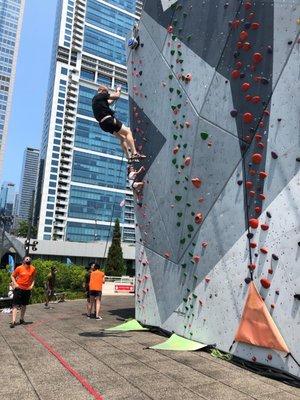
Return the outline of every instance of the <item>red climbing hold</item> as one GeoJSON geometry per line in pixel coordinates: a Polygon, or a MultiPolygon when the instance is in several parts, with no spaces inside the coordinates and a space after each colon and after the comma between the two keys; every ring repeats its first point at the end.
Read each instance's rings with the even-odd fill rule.
{"type": "Polygon", "coordinates": [[[253,363],[254,362],[258,361],[257,360],[257,359],[254,355],[252,358],[253,363]]]}
{"type": "Polygon", "coordinates": [[[174,155],[178,153],[179,149],[179,147],[177,146],[173,149],[173,153],[174,155]]]}
{"type": "Polygon", "coordinates": [[[267,231],[269,229],[269,225],[265,224],[261,224],[261,228],[263,231],[267,231]]]}
{"type": "Polygon", "coordinates": [[[206,283],[209,283],[210,282],[210,278],[208,277],[205,278],[206,283]]]}
{"type": "Polygon", "coordinates": [[[244,31],[240,32],[240,33],[239,37],[241,41],[246,41],[248,39],[248,35],[249,36],[247,31],[244,31]]]}
{"type": "Polygon", "coordinates": [[[258,214],[261,213],[261,207],[260,206],[256,206],[255,208],[255,212],[258,214]]]}
{"type": "Polygon", "coordinates": [[[256,268],[256,264],[252,263],[248,265],[248,269],[252,271],[254,271],[256,268]]]}
{"type": "Polygon", "coordinates": [[[250,248],[256,248],[257,247],[257,243],[255,242],[251,242],[250,244],[250,248]]]}
{"type": "Polygon", "coordinates": [[[197,263],[200,261],[200,256],[196,255],[193,257],[194,262],[197,263]]]}
{"type": "Polygon", "coordinates": [[[258,53],[254,53],[252,59],[255,64],[256,64],[260,63],[263,59],[263,58],[262,54],[257,52],[258,53]]]}
{"type": "Polygon", "coordinates": [[[254,229],[257,229],[259,225],[259,220],[254,218],[250,218],[252,219],[249,219],[249,226],[254,229]]]}
{"type": "Polygon", "coordinates": [[[209,245],[208,244],[207,242],[202,242],[202,247],[205,248],[209,245]]]}
{"type": "Polygon", "coordinates": [[[240,71],[238,70],[233,70],[231,73],[231,77],[234,79],[238,79],[240,76],[240,71]]]}
{"type": "Polygon", "coordinates": [[[260,252],[264,254],[267,254],[268,252],[268,248],[264,247],[262,247],[261,249],[260,247],[260,252]]]}
{"type": "Polygon", "coordinates": [[[251,100],[252,103],[255,104],[259,103],[261,99],[260,96],[253,96],[251,100]]]}
{"type": "Polygon", "coordinates": [[[243,65],[244,64],[240,61],[238,61],[238,63],[237,61],[235,65],[237,69],[241,69],[243,65]]]}
{"type": "Polygon", "coordinates": [[[242,91],[246,92],[246,91],[250,89],[251,85],[250,83],[246,82],[242,84],[241,87],[242,91]]]}
{"type": "Polygon", "coordinates": [[[260,164],[260,163],[262,160],[262,155],[258,153],[254,153],[252,156],[252,162],[255,164],[260,164]]]}
{"type": "Polygon", "coordinates": [[[249,51],[251,48],[252,47],[250,43],[249,42],[245,42],[242,47],[245,51],[249,51]]]}
{"type": "Polygon", "coordinates": [[[261,193],[258,195],[259,199],[260,199],[264,201],[266,199],[266,195],[262,193],[261,193]]]}
{"type": "Polygon", "coordinates": [[[246,181],[245,185],[247,189],[251,189],[253,186],[253,182],[249,181],[246,181]]]}
{"type": "Polygon", "coordinates": [[[243,118],[244,122],[248,124],[252,122],[253,121],[253,117],[252,113],[248,112],[246,112],[245,114],[244,112],[243,118]]]}
{"type": "Polygon", "coordinates": [[[262,180],[263,179],[267,178],[268,174],[264,171],[260,171],[262,172],[259,172],[259,176],[262,180]]]}
{"type": "Polygon", "coordinates": [[[184,162],[185,166],[189,166],[191,161],[191,157],[186,157],[184,162]]]}
{"type": "Polygon", "coordinates": [[[270,353],[267,357],[269,361],[270,360],[271,362],[272,358],[272,355],[270,353]]]}
{"type": "Polygon", "coordinates": [[[249,1],[245,3],[244,6],[246,10],[250,10],[252,7],[252,3],[249,1]]]}
{"type": "Polygon", "coordinates": [[[170,253],[166,252],[164,256],[165,256],[165,258],[169,259],[170,257],[170,253]]]}
{"type": "Polygon", "coordinates": [[[246,101],[251,101],[252,100],[252,96],[248,94],[248,95],[245,96],[246,101]]]}
{"type": "Polygon", "coordinates": [[[195,215],[195,219],[194,219],[196,224],[201,224],[203,220],[203,215],[202,213],[198,213],[195,215]]]}
{"type": "Polygon", "coordinates": [[[260,28],[260,24],[257,22],[253,22],[251,25],[251,29],[256,30],[260,28]]]}
{"type": "Polygon", "coordinates": [[[271,286],[271,284],[270,280],[269,280],[266,278],[261,278],[261,279],[260,281],[262,286],[267,289],[271,286]]]}
{"type": "Polygon", "coordinates": [[[192,80],[192,75],[193,74],[189,73],[185,75],[185,81],[186,81],[188,82],[192,80]]]}
{"type": "Polygon", "coordinates": [[[273,273],[273,269],[269,268],[271,269],[268,269],[268,273],[272,275],[273,273]]]}
{"type": "Polygon", "coordinates": [[[168,26],[167,31],[169,33],[173,33],[173,26],[169,25],[171,26],[168,26]]]}
{"type": "Polygon", "coordinates": [[[194,178],[191,180],[193,185],[197,188],[200,188],[202,183],[202,181],[197,177],[195,178],[194,178]]]}

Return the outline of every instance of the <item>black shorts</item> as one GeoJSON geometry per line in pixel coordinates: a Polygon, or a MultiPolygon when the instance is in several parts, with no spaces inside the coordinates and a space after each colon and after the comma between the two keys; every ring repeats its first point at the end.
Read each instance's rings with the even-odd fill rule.
{"type": "Polygon", "coordinates": [[[108,132],[112,134],[116,133],[114,132],[119,132],[122,126],[122,122],[115,118],[113,117],[111,117],[106,119],[102,122],[99,122],[100,127],[103,131],[108,132]]]}
{"type": "Polygon", "coordinates": [[[103,291],[96,291],[93,290],[89,291],[90,298],[91,297],[100,297],[101,300],[102,292],[103,291]]]}
{"type": "Polygon", "coordinates": [[[13,306],[26,306],[28,305],[30,300],[31,292],[30,290],[23,290],[19,288],[15,288],[17,289],[14,289],[13,300],[12,302],[13,306]]]}

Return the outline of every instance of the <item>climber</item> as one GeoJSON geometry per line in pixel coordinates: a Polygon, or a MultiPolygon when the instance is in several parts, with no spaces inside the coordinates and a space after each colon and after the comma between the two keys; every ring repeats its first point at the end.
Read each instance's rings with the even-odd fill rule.
{"type": "Polygon", "coordinates": [[[129,47],[135,50],[139,47],[140,43],[139,33],[138,24],[136,23],[133,27],[132,36],[128,41],[128,47],[129,47]]]}
{"type": "Polygon", "coordinates": [[[141,181],[136,181],[137,178],[139,174],[143,173],[146,169],[142,166],[139,170],[135,170],[133,166],[128,166],[127,172],[128,176],[129,185],[135,195],[137,200],[137,204],[140,206],[142,205],[141,198],[142,192],[144,185],[145,184],[141,181]]]}
{"type": "Polygon", "coordinates": [[[114,117],[114,112],[109,106],[113,103],[120,98],[121,91],[121,87],[117,88],[116,92],[109,94],[108,88],[104,85],[100,85],[98,89],[98,93],[93,97],[92,104],[93,111],[95,119],[99,122],[100,127],[103,131],[108,132],[114,135],[120,139],[121,146],[129,162],[138,162],[140,159],[145,158],[145,155],[139,154],[136,150],[134,141],[132,133],[129,127],[125,126],[121,121],[114,117]]]}

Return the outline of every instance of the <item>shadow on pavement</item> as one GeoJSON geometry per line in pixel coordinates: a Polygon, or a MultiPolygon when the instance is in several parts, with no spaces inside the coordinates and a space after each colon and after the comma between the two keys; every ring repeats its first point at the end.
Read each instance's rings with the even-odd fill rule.
{"type": "Polygon", "coordinates": [[[119,334],[123,332],[116,333],[118,332],[107,332],[102,331],[98,332],[85,332],[79,333],[79,336],[86,337],[122,337],[127,338],[130,336],[122,334],[119,334]]]}
{"type": "Polygon", "coordinates": [[[129,318],[134,318],[135,316],[135,309],[133,308],[125,308],[121,309],[109,310],[108,313],[115,316],[116,316],[120,317],[115,319],[117,320],[123,320],[129,318]]]}

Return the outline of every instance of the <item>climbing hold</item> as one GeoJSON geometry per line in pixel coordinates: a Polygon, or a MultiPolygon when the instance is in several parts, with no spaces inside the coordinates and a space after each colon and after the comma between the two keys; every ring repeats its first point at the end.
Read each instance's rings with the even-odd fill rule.
{"type": "Polygon", "coordinates": [[[266,247],[262,247],[261,249],[260,247],[260,252],[264,254],[267,254],[268,253],[268,249],[266,247]]]}
{"type": "Polygon", "coordinates": [[[237,183],[240,187],[241,186],[243,182],[242,180],[238,180],[237,183]]]}
{"type": "Polygon", "coordinates": [[[246,91],[250,89],[251,85],[251,84],[246,82],[242,84],[241,87],[242,91],[246,92],[246,91]]]}
{"type": "Polygon", "coordinates": [[[251,102],[254,104],[255,104],[259,103],[261,99],[260,96],[254,96],[251,98],[251,102]]]}
{"type": "Polygon", "coordinates": [[[180,200],[181,202],[182,196],[178,195],[177,195],[175,196],[175,200],[179,202],[180,200]]]}
{"type": "Polygon", "coordinates": [[[269,268],[268,271],[268,273],[272,275],[273,273],[273,269],[269,268]]]}
{"type": "Polygon", "coordinates": [[[258,361],[257,360],[257,359],[254,355],[252,358],[253,363],[254,362],[258,361]]]}
{"type": "Polygon", "coordinates": [[[245,185],[247,189],[251,189],[253,186],[253,182],[249,181],[246,181],[245,185]]]}
{"type": "Polygon", "coordinates": [[[248,265],[248,269],[252,271],[254,271],[256,268],[256,264],[252,263],[248,265]]]}
{"type": "Polygon", "coordinates": [[[256,30],[260,28],[260,24],[257,22],[253,22],[251,25],[251,29],[256,30]]]}
{"type": "Polygon", "coordinates": [[[196,224],[201,224],[203,220],[203,215],[202,213],[198,213],[195,215],[195,219],[194,219],[196,224]]]}
{"type": "Polygon", "coordinates": [[[277,255],[273,254],[272,255],[272,259],[276,261],[280,260],[279,259],[279,257],[277,255]]]}
{"type": "Polygon", "coordinates": [[[194,178],[191,180],[193,185],[195,186],[193,187],[199,188],[201,187],[202,181],[197,177],[195,178],[194,178]]]}
{"type": "Polygon", "coordinates": [[[262,155],[258,153],[254,153],[252,156],[252,162],[255,164],[259,164],[262,160],[262,155]]]}
{"type": "Polygon", "coordinates": [[[244,31],[241,31],[239,37],[242,42],[243,42],[247,40],[249,35],[248,36],[248,32],[244,31]]]}
{"type": "Polygon", "coordinates": [[[167,31],[169,34],[173,33],[173,26],[169,25],[171,26],[168,26],[167,31]]]}
{"type": "Polygon", "coordinates": [[[208,277],[205,278],[206,283],[209,283],[210,282],[210,278],[208,277]]]}
{"type": "Polygon", "coordinates": [[[243,47],[242,45],[243,50],[248,51],[252,48],[251,44],[248,42],[244,42],[243,47]]]}
{"type": "Polygon", "coordinates": [[[244,278],[246,279],[244,280],[246,284],[249,284],[251,282],[251,278],[250,277],[246,277],[248,278],[244,278]]]}
{"type": "Polygon", "coordinates": [[[193,258],[194,262],[197,263],[200,261],[200,256],[196,255],[194,255],[193,258]]]}
{"type": "Polygon", "coordinates": [[[179,148],[177,145],[173,150],[173,154],[176,155],[178,153],[179,149],[179,148]]]}
{"type": "Polygon", "coordinates": [[[257,229],[259,225],[259,220],[257,219],[252,218],[250,219],[249,220],[249,226],[254,229],[257,229]]]}
{"type": "Polygon", "coordinates": [[[272,358],[272,355],[270,353],[267,357],[269,361],[270,360],[271,362],[272,358]]]}
{"type": "Polygon", "coordinates": [[[250,243],[250,248],[256,248],[257,247],[257,243],[253,242],[250,243]]]}
{"type": "Polygon", "coordinates": [[[277,152],[276,154],[273,150],[271,153],[271,155],[273,159],[277,159],[278,157],[277,152]]]}
{"type": "Polygon", "coordinates": [[[248,112],[247,112],[245,113],[244,113],[243,117],[243,121],[248,124],[254,121],[252,120],[254,119],[252,113],[248,112]]]}
{"type": "Polygon", "coordinates": [[[188,226],[187,224],[187,227],[189,231],[189,232],[193,232],[194,231],[194,227],[193,226],[189,224],[188,226]]]}
{"type": "Polygon", "coordinates": [[[268,175],[265,171],[261,171],[260,173],[259,171],[259,176],[261,179],[265,179],[268,175]]]}
{"type": "Polygon", "coordinates": [[[238,111],[235,109],[233,109],[230,113],[233,118],[234,118],[238,115],[238,111]]]}
{"type": "Polygon", "coordinates": [[[200,134],[202,139],[205,140],[207,139],[209,135],[208,134],[207,132],[201,132],[201,134],[200,134]]]}
{"type": "Polygon", "coordinates": [[[264,277],[260,279],[261,284],[264,288],[268,289],[271,285],[270,279],[269,281],[268,279],[264,277]]]}
{"type": "Polygon", "coordinates": [[[258,53],[254,53],[252,59],[255,64],[256,64],[260,63],[263,59],[263,58],[262,54],[257,52],[258,53]]]}
{"type": "Polygon", "coordinates": [[[269,225],[265,224],[261,224],[261,228],[263,231],[267,231],[269,229],[269,225]]]}
{"type": "Polygon", "coordinates": [[[205,248],[209,245],[208,244],[207,242],[202,242],[202,247],[205,248]]]}
{"type": "Polygon", "coordinates": [[[185,166],[189,166],[191,161],[191,157],[186,157],[184,162],[185,166]]]}
{"type": "Polygon", "coordinates": [[[231,73],[231,77],[234,79],[238,79],[240,76],[240,71],[238,70],[233,70],[231,73]]]}

